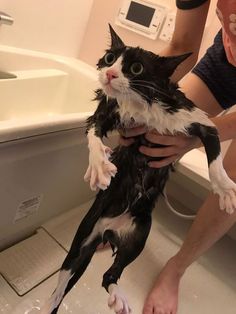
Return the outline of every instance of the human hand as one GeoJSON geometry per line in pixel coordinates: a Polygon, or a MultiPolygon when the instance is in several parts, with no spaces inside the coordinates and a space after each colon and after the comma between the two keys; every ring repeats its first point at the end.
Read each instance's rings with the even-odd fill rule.
{"type": "Polygon", "coordinates": [[[123,129],[119,129],[120,138],[119,139],[119,144],[123,146],[129,146],[135,141],[134,137],[141,135],[147,132],[147,128],[146,127],[141,125],[142,126],[136,126],[131,128],[123,129]]]}
{"type": "Polygon", "coordinates": [[[163,135],[159,134],[156,130],[152,130],[146,133],[145,137],[150,143],[165,145],[166,147],[153,148],[145,146],[140,146],[139,151],[147,156],[152,157],[165,157],[161,160],[157,161],[151,161],[148,163],[150,167],[156,168],[160,168],[174,162],[183,156],[187,152],[194,148],[201,147],[200,140],[196,137],[189,137],[183,134],[173,135],[163,135]]]}

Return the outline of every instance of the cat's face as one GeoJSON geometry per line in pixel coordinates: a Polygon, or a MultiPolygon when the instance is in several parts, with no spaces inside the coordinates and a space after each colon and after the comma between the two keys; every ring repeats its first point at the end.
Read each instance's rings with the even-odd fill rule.
{"type": "Polygon", "coordinates": [[[188,54],[176,57],[160,57],[151,52],[145,50],[138,47],[132,47],[126,46],[110,25],[111,41],[111,47],[106,52],[104,56],[99,60],[97,65],[99,72],[99,79],[104,92],[110,97],[116,98],[122,101],[144,101],[151,105],[153,100],[158,96],[157,90],[162,90],[169,83],[169,78],[179,64],[190,55],[188,54]]]}

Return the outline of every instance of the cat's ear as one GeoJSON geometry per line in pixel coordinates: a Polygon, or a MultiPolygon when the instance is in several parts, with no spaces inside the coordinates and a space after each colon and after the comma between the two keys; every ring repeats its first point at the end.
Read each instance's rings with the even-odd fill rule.
{"type": "Polygon", "coordinates": [[[192,54],[191,51],[190,53],[186,53],[182,55],[177,56],[163,57],[158,57],[157,59],[159,67],[162,69],[165,76],[170,77],[178,66],[179,65],[192,54]]]}
{"type": "Polygon", "coordinates": [[[110,24],[109,23],[109,27],[111,38],[111,47],[116,48],[121,48],[125,47],[125,45],[118,35],[116,33],[110,24]]]}

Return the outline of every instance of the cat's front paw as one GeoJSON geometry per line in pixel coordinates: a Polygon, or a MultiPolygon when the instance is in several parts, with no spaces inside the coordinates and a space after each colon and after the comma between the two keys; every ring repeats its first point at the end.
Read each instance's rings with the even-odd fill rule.
{"type": "Polygon", "coordinates": [[[108,301],[108,306],[112,309],[113,309],[116,314],[130,314],[131,312],[131,310],[128,304],[128,302],[124,294],[119,288],[117,285],[113,284],[112,283],[109,287],[109,293],[110,295],[108,301]]]}
{"type": "Polygon", "coordinates": [[[117,169],[115,165],[109,161],[111,150],[107,147],[103,145],[102,144],[101,149],[95,152],[90,152],[89,163],[89,165],[84,177],[85,182],[86,181],[90,181],[90,186],[91,190],[96,191],[97,189],[98,188],[103,190],[107,189],[110,184],[111,180],[111,178],[115,176],[117,171],[117,169]]]}
{"type": "Polygon", "coordinates": [[[100,165],[89,165],[89,166],[84,177],[84,180],[88,182],[89,180],[90,182],[90,186],[91,190],[96,191],[97,189],[98,188],[103,190],[107,189],[110,184],[112,176],[113,177],[114,177],[117,171],[115,165],[108,161],[105,164],[105,162],[100,165]]]}
{"type": "Polygon", "coordinates": [[[221,210],[225,210],[228,214],[233,214],[236,208],[236,184],[232,181],[229,179],[230,181],[225,184],[224,183],[220,184],[213,184],[213,191],[214,193],[219,195],[219,202],[220,208],[221,210]]]}

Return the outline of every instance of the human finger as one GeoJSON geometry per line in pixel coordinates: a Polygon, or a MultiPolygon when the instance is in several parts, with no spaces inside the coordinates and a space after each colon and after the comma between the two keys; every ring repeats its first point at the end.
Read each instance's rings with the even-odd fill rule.
{"type": "Polygon", "coordinates": [[[121,136],[128,138],[129,137],[134,137],[145,133],[147,130],[145,126],[137,126],[139,127],[129,128],[119,129],[119,134],[120,132],[121,136]]]}
{"type": "Polygon", "coordinates": [[[176,153],[182,154],[194,148],[197,148],[202,146],[201,142],[199,138],[195,136],[187,136],[183,134],[171,135],[160,135],[153,133],[149,134],[149,133],[145,135],[148,141],[155,144],[158,144],[171,147],[173,148],[173,154],[176,153]]]}
{"type": "Polygon", "coordinates": [[[157,148],[153,147],[141,146],[139,147],[139,151],[143,154],[147,156],[154,157],[166,157],[171,156],[177,154],[177,151],[175,147],[173,146],[157,148]]]}
{"type": "Polygon", "coordinates": [[[148,163],[149,167],[154,168],[161,168],[170,164],[174,162],[179,159],[179,155],[174,155],[167,157],[159,161],[151,161],[148,163]]]}
{"type": "Polygon", "coordinates": [[[132,138],[128,138],[121,136],[119,138],[119,143],[120,145],[128,147],[129,146],[134,143],[134,139],[132,138]]]}
{"type": "Polygon", "coordinates": [[[150,142],[156,144],[160,144],[169,146],[172,145],[180,144],[180,141],[182,144],[182,137],[184,136],[176,135],[166,135],[164,134],[162,135],[158,133],[152,132],[148,132],[145,134],[145,138],[150,142]]]}

